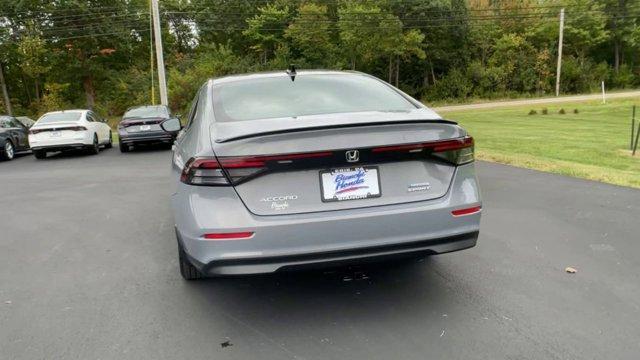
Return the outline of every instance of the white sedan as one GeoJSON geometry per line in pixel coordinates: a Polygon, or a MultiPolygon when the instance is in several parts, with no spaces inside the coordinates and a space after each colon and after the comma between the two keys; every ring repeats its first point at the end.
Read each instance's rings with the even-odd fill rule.
{"type": "Polygon", "coordinates": [[[112,148],[112,137],[111,128],[107,125],[105,120],[90,110],[68,110],[64,111],[50,112],[40,117],[34,125],[30,128],[29,135],[29,140],[34,156],[39,159],[45,158],[48,152],[61,151],[75,149],[86,149],[92,154],[98,154],[101,145],[107,148],[112,148]]]}

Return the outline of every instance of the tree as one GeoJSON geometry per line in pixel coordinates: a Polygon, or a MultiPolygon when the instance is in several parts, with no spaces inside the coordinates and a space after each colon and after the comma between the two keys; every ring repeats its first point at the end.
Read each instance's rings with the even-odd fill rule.
{"type": "Polygon", "coordinates": [[[285,37],[291,40],[294,47],[298,49],[305,60],[309,63],[324,66],[332,64],[336,47],[331,38],[331,21],[327,14],[327,7],[323,5],[319,5],[312,3],[301,4],[298,9],[298,13],[285,31],[285,37]]]}
{"type": "Polygon", "coordinates": [[[258,14],[246,20],[247,24],[247,29],[243,31],[244,35],[251,40],[253,44],[251,48],[262,54],[263,63],[267,62],[269,56],[275,52],[276,47],[284,42],[284,30],[290,18],[290,10],[288,6],[282,6],[271,4],[258,8],[258,14]]]}
{"type": "Polygon", "coordinates": [[[607,37],[611,34],[606,29],[606,18],[604,13],[602,4],[596,2],[592,0],[569,0],[564,4],[567,6],[564,33],[564,47],[563,52],[569,55],[574,53],[580,61],[585,59],[590,50],[607,40],[607,37]]]}
{"type": "Polygon", "coordinates": [[[402,24],[397,17],[377,6],[366,3],[350,2],[345,2],[338,10],[338,25],[342,47],[346,55],[350,60],[351,68],[355,70],[357,60],[367,63],[374,60],[382,55],[390,55],[393,43],[399,40],[402,32],[402,24]]]}
{"type": "Polygon", "coordinates": [[[23,72],[34,80],[35,90],[35,95],[36,99],[40,99],[40,83],[41,77],[49,71],[50,67],[47,63],[46,55],[48,54],[48,50],[45,46],[44,41],[37,35],[29,35],[23,36],[18,45],[18,49],[21,59],[19,65],[23,72]]]}

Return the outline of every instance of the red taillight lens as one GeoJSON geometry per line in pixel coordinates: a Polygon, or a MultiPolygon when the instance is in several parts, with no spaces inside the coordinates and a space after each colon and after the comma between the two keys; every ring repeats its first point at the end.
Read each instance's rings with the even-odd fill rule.
{"type": "Polygon", "coordinates": [[[229,182],[222,168],[216,158],[192,158],[184,166],[181,176],[181,182],[192,185],[197,185],[220,186],[229,185],[229,182]]]}
{"type": "Polygon", "coordinates": [[[477,213],[481,211],[481,206],[477,206],[473,207],[454,210],[451,212],[454,217],[469,215],[477,213]]]}
{"type": "Polygon", "coordinates": [[[208,240],[237,240],[248,239],[252,237],[253,237],[254,233],[252,232],[233,232],[231,233],[214,233],[204,234],[203,237],[208,240]]]}
{"type": "Polygon", "coordinates": [[[183,169],[181,176],[181,181],[191,185],[201,185],[214,186],[235,185],[267,170],[268,163],[287,166],[297,160],[306,159],[315,159],[324,158],[332,156],[332,152],[317,152],[313,153],[305,153],[261,156],[204,158],[193,158],[189,160],[183,169]]]}
{"type": "Polygon", "coordinates": [[[80,126],[72,126],[70,127],[51,128],[45,129],[33,129],[29,130],[30,135],[31,134],[36,134],[44,132],[55,131],[86,131],[87,129],[86,127],[80,126]]]}
{"type": "Polygon", "coordinates": [[[432,155],[453,163],[459,165],[468,163],[474,161],[474,141],[472,137],[466,135],[466,137],[450,140],[435,141],[424,143],[397,145],[388,146],[373,148],[371,153],[388,153],[392,152],[399,153],[413,153],[428,152],[432,155]]]}

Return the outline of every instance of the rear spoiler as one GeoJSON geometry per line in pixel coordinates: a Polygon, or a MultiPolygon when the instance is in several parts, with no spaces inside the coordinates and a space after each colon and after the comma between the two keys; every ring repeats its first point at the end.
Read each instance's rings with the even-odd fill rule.
{"type": "Polygon", "coordinates": [[[239,140],[250,138],[272,135],[298,132],[309,131],[333,129],[361,127],[387,125],[407,124],[430,123],[442,123],[446,124],[457,125],[458,123],[454,121],[442,119],[433,119],[429,120],[402,120],[362,123],[329,125],[295,128],[291,128],[246,134],[237,136],[219,139],[214,140],[217,143],[224,143],[239,140]]]}

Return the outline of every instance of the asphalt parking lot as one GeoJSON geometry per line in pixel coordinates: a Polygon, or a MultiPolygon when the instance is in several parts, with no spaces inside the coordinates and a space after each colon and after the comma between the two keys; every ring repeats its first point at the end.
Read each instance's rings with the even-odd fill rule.
{"type": "Polygon", "coordinates": [[[485,203],[479,245],[473,249],[412,262],[342,269],[331,272],[311,272],[184,282],[177,271],[177,250],[169,207],[169,150],[153,150],[122,154],[115,148],[95,156],[61,155],[42,161],[26,155],[0,165],[0,359],[450,359],[637,359],[640,349],[640,191],[490,163],[477,163],[485,203]],[[567,265],[577,268],[577,274],[566,274],[567,265]]]}

